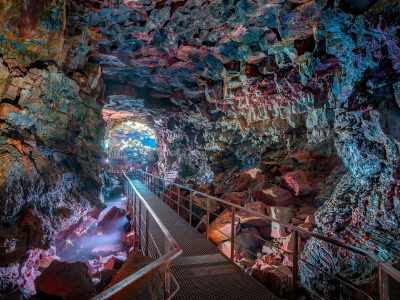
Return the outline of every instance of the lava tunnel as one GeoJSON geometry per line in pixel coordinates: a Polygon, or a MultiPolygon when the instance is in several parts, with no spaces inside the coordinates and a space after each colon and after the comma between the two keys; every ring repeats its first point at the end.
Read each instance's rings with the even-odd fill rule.
{"type": "Polygon", "coordinates": [[[232,300],[273,299],[400,299],[400,0],[0,0],[0,299],[228,299],[232,300]]]}

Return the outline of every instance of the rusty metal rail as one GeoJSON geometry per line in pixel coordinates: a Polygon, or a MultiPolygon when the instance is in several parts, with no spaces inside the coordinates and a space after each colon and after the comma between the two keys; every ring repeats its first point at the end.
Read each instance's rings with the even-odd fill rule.
{"type": "Polygon", "coordinates": [[[179,285],[170,272],[170,262],[182,254],[182,250],[167,228],[156,214],[143,196],[132,183],[128,176],[123,171],[123,175],[125,179],[124,190],[127,201],[127,205],[130,217],[132,230],[135,232],[133,244],[135,249],[140,249],[144,255],[156,259],[151,263],[93,298],[93,300],[108,299],[113,296],[116,296],[125,289],[133,285],[140,280],[158,271],[164,272],[165,283],[164,288],[165,299],[171,299],[179,289],[179,285]],[[174,292],[171,291],[174,286],[174,292]]]}
{"type": "MultiPolygon", "coordinates": [[[[376,255],[354,246],[348,245],[340,241],[332,239],[320,234],[300,228],[258,213],[249,209],[192,189],[146,172],[141,170],[137,170],[136,174],[147,186],[152,192],[161,196],[164,191],[168,191],[170,194],[175,194],[177,200],[173,200],[171,196],[168,197],[177,205],[176,213],[180,215],[182,209],[189,213],[188,222],[192,225],[193,216],[204,221],[206,228],[205,236],[209,240],[210,224],[210,218],[213,213],[210,210],[210,199],[231,208],[231,235],[226,238],[231,240],[231,247],[230,258],[234,261],[235,246],[237,243],[235,241],[235,228],[236,212],[242,211],[271,223],[275,223],[292,230],[294,237],[293,247],[290,252],[284,251],[291,255],[293,260],[291,283],[292,299],[297,299],[300,282],[299,279],[299,261],[336,280],[340,283],[355,291],[365,299],[373,299],[371,296],[360,290],[357,286],[334,275],[328,273],[324,270],[302,259],[298,250],[299,235],[313,238],[341,248],[362,256],[377,267],[378,271],[378,292],[380,300],[386,300],[390,299],[389,292],[389,278],[392,278],[395,282],[400,283],[400,271],[395,268],[381,259],[376,255]],[[206,207],[203,207],[193,201],[194,195],[200,195],[206,199],[206,207]],[[193,206],[201,207],[206,213],[203,218],[193,213],[193,206]],[[181,190],[189,191],[189,197],[181,197],[181,190]],[[177,187],[177,192],[173,192],[171,188],[173,186],[177,187]],[[188,203],[188,207],[184,205],[185,199],[188,203]]],[[[323,299],[321,295],[314,294],[316,298],[323,299]]],[[[313,290],[308,292],[313,294],[313,290]]]]}

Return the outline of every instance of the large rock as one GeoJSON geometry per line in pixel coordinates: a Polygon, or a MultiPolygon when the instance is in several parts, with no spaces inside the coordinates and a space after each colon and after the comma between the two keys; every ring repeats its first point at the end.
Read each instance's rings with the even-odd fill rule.
{"type": "MultiPolygon", "coordinates": [[[[158,271],[153,274],[145,277],[139,280],[133,285],[125,289],[120,293],[116,296],[109,298],[112,299],[139,299],[160,300],[164,299],[164,283],[163,272],[158,271]]],[[[117,272],[109,284],[106,289],[111,287],[152,262],[152,259],[144,256],[138,251],[130,253],[126,261],[122,266],[117,272]]]]}
{"type": "Polygon", "coordinates": [[[83,263],[79,262],[71,263],[61,262],[57,260],[53,260],[49,267],[45,269],[41,275],[35,279],[35,287],[39,297],[58,297],[62,299],[90,299],[96,295],[95,287],[88,272],[87,266],[83,263]]]}
{"type": "MultiPolygon", "coordinates": [[[[226,210],[216,218],[210,225],[209,237],[212,242],[216,244],[220,244],[222,242],[230,239],[231,238],[232,230],[232,215],[230,211],[226,210]]],[[[238,231],[239,218],[235,218],[234,222],[235,224],[235,230],[238,231]]]]}
{"type": "Polygon", "coordinates": [[[209,198],[211,199],[207,200],[207,196],[197,193],[194,193],[193,196],[193,203],[194,201],[193,209],[200,211],[200,214],[204,214],[206,212],[207,206],[207,201],[209,201],[209,207],[210,211],[215,213],[215,212],[219,210],[220,206],[220,205],[216,200],[209,198]]]}
{"type": "Polygon", "coordinates": [[[282,177],[283,184],[284,183],[296,196],[300,196],[309,194],[312,190],[312,189],[307,179],[307,177],[305,173],[301,170],[297,170],[286,174],[282,177]]]}
{"type": "Polygon", "coordinates": [[[249,193],[246,191],[242,192],[228,192],[222,195],[221,198],[222,199],[231,203],[241,206],[243,206],[250,201],[249,193]]]}
{"type": "Polygon", "coordinates": [[[250,258],[255,259],[256,250],[261,248],[264,243],[264,240],[260,233],[256,227],[243,227],[238,233],[235,239],[235,257],[240,258],[250,258]]]}
{"type": "Polygon", "coordinates": [[[265,286],[276,295],[280,297],[287,297],[290,289],[290,278],[292,274],[291,270],[286,266],[281,266],[277,267],[272,267],[261,270],[253,268],[248,270],[249,274],[256,279],[265,286]]]}
{"type": "Polygon", "coordinates": [[[98,230],[106,234],[120,231],[128,221],[127,222],[126,215],[126,211],[123,209],[119,207],[115,206],[113,206],[104,216],[99,222],[97,226],[98,230]]]}
{"type": "Polygon", "coordinates": [[[295,200],[293,196],[290,192],[275,185],[267,184],[262,182],[256,186],[251,192],[252,196],[255,201],[261,201],[267,205],[274,206],[287,206],[295,204],[295,200]]]}
{"type": "MultiPolygon", "coordinates": [[[[275,219],[281,221],[285,223],[289,223],[294,216],[292,209],[285,207],[271,207],[271,214],[270,216],[275,219]]],[[[275,238],[283,238],[287,236],[286,228],[283,226],[277,223],[273,222],[272,227],[271,236],[275,238]]]]}

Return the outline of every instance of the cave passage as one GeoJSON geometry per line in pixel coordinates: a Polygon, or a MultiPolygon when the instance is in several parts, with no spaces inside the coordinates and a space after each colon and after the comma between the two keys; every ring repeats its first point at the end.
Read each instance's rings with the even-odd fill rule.
{"type": "Polygon", "coordinates": [[[138,163],[147,162],[155,159],[156,153],[157,142],[154,130],[147,126],[145,119],[141,118],[136,118],[134,119],[130,119],[114,120],[110,121],[107,127],[103,146],[108,156],[107,160],[110,161],[110,158],[123,158],[125,163],[138,163]]]}
{"type": "MultiPolygon", "coordinates": [[[[205,257],[189,257],[198,239],[219,251],[206,259],[220,255],[250,280],[282,299],[372,299],[391,300],[400,298],[400,0],[41,0],[0,0],[0,299],[90,299],[158,259],[137,242],[143,231],[133,226],[139,208],[132,206],[134,187],[127,191],[127,180],[131,180],[164,209],[176,214],[199,238],[181,238],[187,249],[171,262],[199,266],[187,276],[204,276],[210,266],[206,263],[197,265],[205,257]]],[[[197,287],[189,300],[229,297],[233,300],[263,299],[252,289],[225,293],[222,273],[229,274],[230,266],[211,270],[214,277],[209,286],[197,287]]],[[[159,271],[152,274],[141,288],[134,284],[127,294],[131,298],[158,300],[168,298],[168,285],[159,271]]],[[[142,221],[161,219],[145,213],[142,221]]],[[[173,300],[185,298],[178,292],[173,300]]]]}

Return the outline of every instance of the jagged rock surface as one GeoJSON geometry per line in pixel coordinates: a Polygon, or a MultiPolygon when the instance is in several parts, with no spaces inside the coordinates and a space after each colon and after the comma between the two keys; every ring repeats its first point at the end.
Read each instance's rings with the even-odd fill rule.
{"type": "Polygon", "coordinates": [[[97,64],[86,63],[84,55],[78,72],[73,71],[67,75],[62,69],[61,65],[67,55],[64,51],[75,44],[65,45],[66,1],[43,1],[25,0],[23,1],[0,1],[0,191],[0,276],[0,294],[8,293],[17,288],[30,292],[32,288],[31,283],[35,276],[34,267],[38,267],[38,261],[46,255],[45,251],[53,244],[57,232],[69,226],[87,214],[97,215],[103,207],[100,195],[102,181],[99,175],[102,168],[100,163],[102,139],[104,128],[101,112],[103,105],[101,98],[102,92],[101,69],[97,64]]]}
{"type": "MultiPolygon", "coordinates": [[[[102,65],[102,74],[107,86],[107,111],[149,114],[158,137],[159,170],[163,177],[191,179],[199,183],[211,183],[219,177],[227,177],[222,181],[236,183],[220,193],[246,191],[249,185],[238,186],[242,179],[234,178],[234,174],[257,167],[273,168],[276,163],[286,174],[284,164],[298,151],[309,151],[332,157],[339,154],[348,170],[326,174],[322,183],[310,182],[320,209],[316,214],[315,223],[319,232],[373,252],[389,263],[396,263],[400,260],[399,219],[399,142],[400,4],[398,0],[322,0],[214,1],[198,0],[172,1],[120,0],[98,1],[71,0],[67,6],[65,1],[45,1],[38,5],[36,0],[24,0],[21,5],[5,0],[0,2],[2,28],[11,28],[0,33],[0,47],[4,60],[0,65],[1,78],[27,77],[36,68],[28,68],[37,57],[53,60],[82,87],[76,97],[89,92],[99,81],[99,71],[89,76],[84,67],[89,56],[90,66],[102,65]],[[86,87],[84,74],[90,79],[86,87]],[[12,73],[21,72],[23,77],[12,73]]],[[[26,114],[22,101],[26,95],[17,86],[29,84],[19,79],[14,83],[0,81],[3,100],[0,104],[0,116],[6,152],[14,160],[6,159],[3,165],[18,161],[19,175],[44,167],[43,180],[54,180],[58,169],[70,171],[71,165],[60,167],[60,162],[31,165],[37,154],[59,148],[39,135],[41,148],[33,146],[16,134],[32,134],[32,130],[19,132],[30,121],[15,116],[26,114]],[[33,150],[26,161],[23,157],[27,147],[33,150]]],[[[325,245],[309,239],[302,255],[309,260],[345,278],[352,278],[362,284],[375,280],[371,265],[366,265],[358,258],[340,252],[341,261],[329,260],[326,253],[333,252],[325,245]]],[[[325,285],[316,286],[316,273],[303,266],[301,270],[303,283],[319,292],[331,293],[325,285]]],[[[74,129],[87,126],[77,120],[70,131],[82,141],[94,141],[99,133],[78,135],[74,129]]],[[[84,145],[71,156],[80,157],[98,148],[84,145]]],[[[40,236],[28,239],[40,248],[42,244],[40,236]]],[[[10,219],[15,220],[20,209],[6,206],[13,209],[10,219]]],[[[61,108],[57,107],[45,112],[51,117],[61,108]]],[[[40,221],[32,214],[28,218],[33,225],[40,221]]],[[[28,112],[28,117],[41,109],[33,106],[28,112]]],[[[14,249],[11,241],[5,249],[14,249]]],[[[97,125],[97,115],[90,117],[97,125]]],[[[95,179],[96,171],[88,177],[95,179]]],[[[51,161],[50,154],[42,154],[51,161]]],[[[49,76],[54,73],[46,67],[49,76]]],[[[63,131],[56,134],[69,136],[63,131]]]]}

